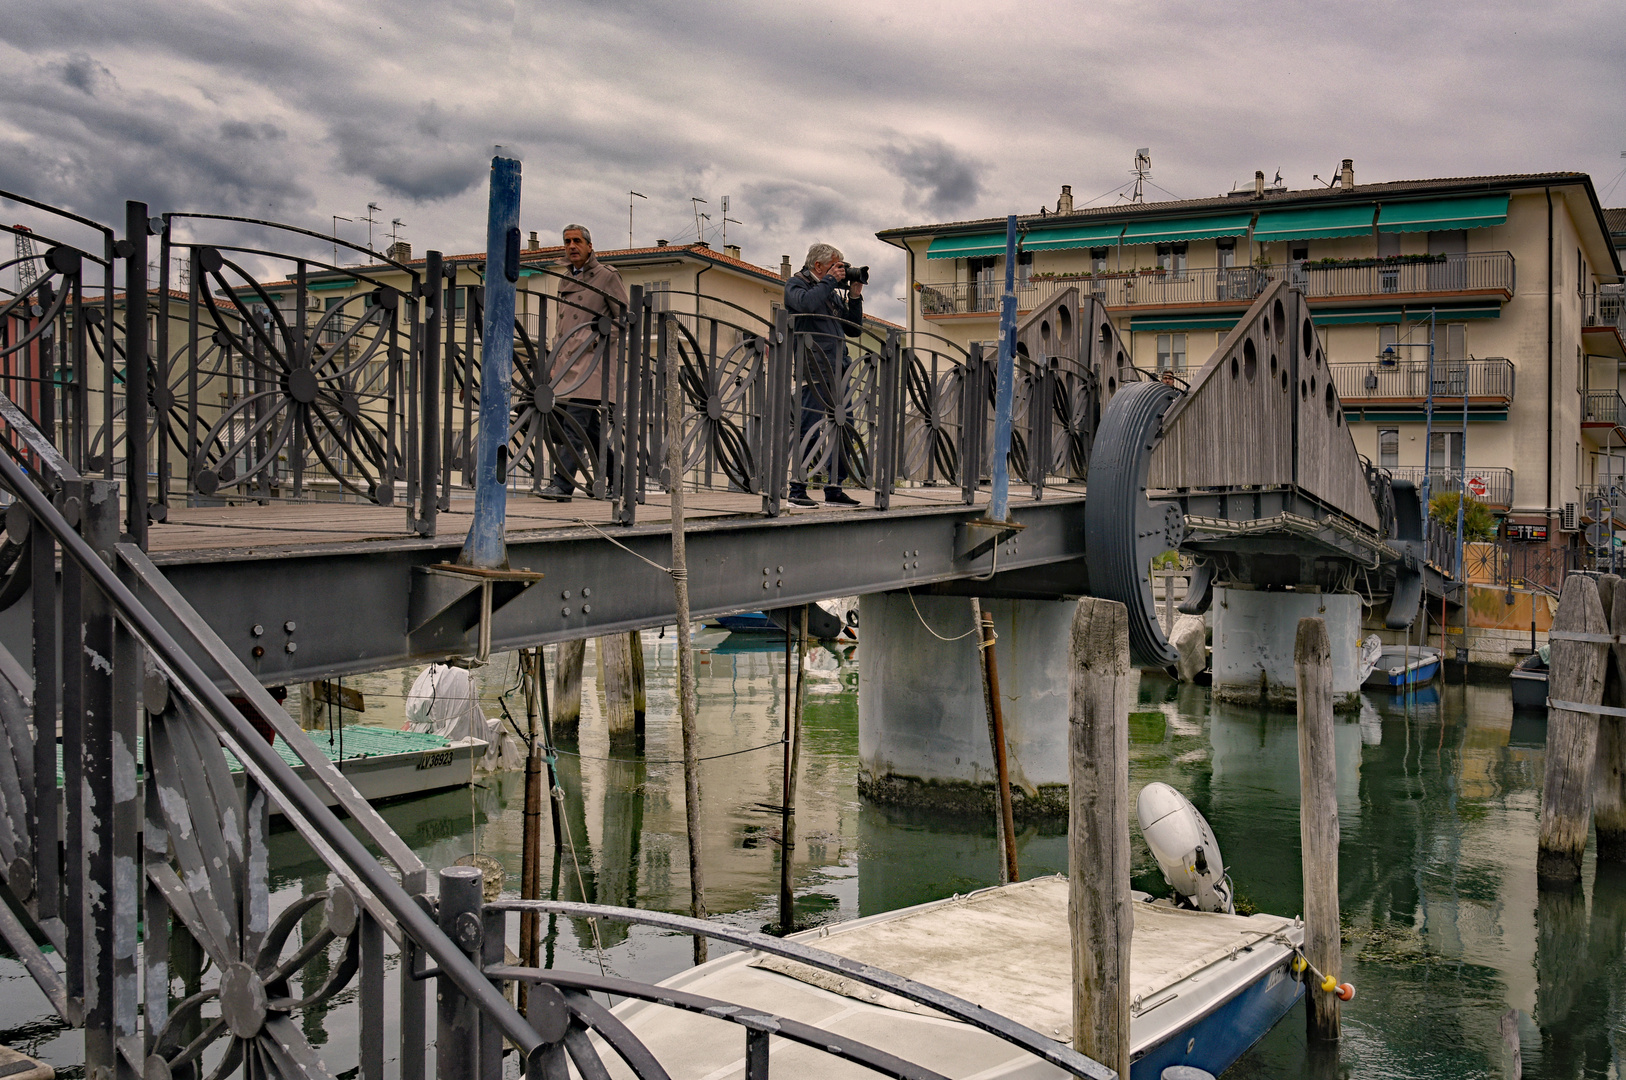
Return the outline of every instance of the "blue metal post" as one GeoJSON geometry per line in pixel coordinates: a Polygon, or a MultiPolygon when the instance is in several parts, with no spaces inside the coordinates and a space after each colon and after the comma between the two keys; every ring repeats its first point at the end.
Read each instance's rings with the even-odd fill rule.
{"type": "Polygon", "coordinates": [[[521,161],[504,155],[501,146],[492,160],[489,198],[484,318],[482,329],[481,389],[475,467],[475,504],[473,520],[458,562],[479,568],[505,568],[506,460],[513,358],[513,335],[520,242],[519,218],[521,183],[521,161]]]}
{"type": "Polygon", "coordinates": [[[1009,472],[1007,460],[1011,442],[1017,302],[1015,293],[1016,235],[1017,217],[1011,214],[1007,219],[1005,283],[1002,297],[995,405],[995,419],[992,470],[993,484],[989,517],[996,521],[1008,521],[1009,472]]]}

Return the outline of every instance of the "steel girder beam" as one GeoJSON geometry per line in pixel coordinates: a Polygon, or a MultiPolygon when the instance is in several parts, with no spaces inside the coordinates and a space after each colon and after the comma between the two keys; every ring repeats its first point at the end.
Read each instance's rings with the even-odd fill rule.
{"type": "MultiPolygon", "coordinates": [[[[410,620],[420,611],[429,567],[454,561],[458,543],[405,540],[265,552],[154,558],[166,577],[264,684],[299,682],[474,653],[478,627],[437,617],[412,634],[410,620]]],[[[965,506],[691,523],[687,536],[691,609],[695,618],[733,611],[784,607],[831,597],[923,586],[1078,561],[1084,549],[1083,497],[1053,492],[1044,501],[1015,504],[1012,515],[1026,528],[972,557],[981,531],[966,526],[982,512],[965,506]]],[[[544,578],[494,609],[490,648],[499,651],[670,623],[674,604],[669,576],[637,557],[665,566],[670,557],[670,537],[664,526],[550,531],[509,537],[510,565],[540,572],[544,578]]],[[[1075,573],[1062,572],[1059,585],[1076,581],[1075,573]]]]}

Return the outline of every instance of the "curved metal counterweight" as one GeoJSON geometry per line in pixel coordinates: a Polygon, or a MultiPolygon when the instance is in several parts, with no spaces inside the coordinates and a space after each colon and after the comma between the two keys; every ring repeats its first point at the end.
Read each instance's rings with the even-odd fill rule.
{"type": "Polygon", "coordinates": [[[1085,531],[1092,594],[1122,603],[1127,609],[1132,660],[1139,665],[1169,667],[1179,659],[1157,619],[1148,571],[1151,559],[1180,545],[1185,533],[1183,512],[1177,504],[1146,499],[1146,480],[1152,453],[1160,437],[1162,417],[1181,392],[1161,382],[1137,382],[1123,386],[1111,399],[1096,437],[1088,474],[1085,531]]]}

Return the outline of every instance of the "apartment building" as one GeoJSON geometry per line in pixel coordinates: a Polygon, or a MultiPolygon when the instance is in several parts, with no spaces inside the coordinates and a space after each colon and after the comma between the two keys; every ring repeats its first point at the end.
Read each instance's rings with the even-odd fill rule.
{"type": "MultiPolygon", "coordinates": [[[[1263,288],[1284,278],[1306,293],[1359,452],[1399,476],[1422,481],[1426,470],[1434,492],[1466,489],[1501,515],[1511,537],[1568,545],[1591,520],[1587,509],[1613,488],[1626,490],[1626,407],[1620,375],[1626,352],[1620,303],[1622,213],[1603,211],[1588,175],[1569,172],[1357,184],[1352,160],[1328,187],[1294,191],[1269,187],[1259,172],[1252,187],[1213,198],[1075,209],[1067,186],[1053,209],[1019,217],[1018,308],[1028,311],[1070,285],[1104,304],[1142,370],[1180,374],[1201,366],[1263,288]]],[[[997,218],[889,229],[876,235],[905,251],[911,288],[908,325],[964,344],[995,339],[1005,268],[1005,220],[997,218]]],[[[1617,517],[1626,526],[1626,499],[1617,517]]]]}

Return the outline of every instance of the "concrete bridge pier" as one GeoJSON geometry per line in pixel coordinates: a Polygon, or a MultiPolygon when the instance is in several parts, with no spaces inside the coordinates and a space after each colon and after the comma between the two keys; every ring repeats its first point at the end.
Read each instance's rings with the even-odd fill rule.
{"type": "MultiPolygon", "coordinates": [[[[995,812],[994,769],[971,599],[894,592],[860,596],[860,616],[864,645],[859,651],[860,792],[878,802],[980,814],[995,812]]],[[[1076,601],[984,600],[982,609],[993,614],[1015,813],[1019,818],[1064,817],[1067,812],[1069,671],[1069,633],[1076,601]]]]}
{"type": "Polygon", "coordinates": [[[1212,669],[1214,695],[1218,700],[1291,705],[1296,701],[1294,646],[1298,622],[1302,617],[1320,617],[1325,621],[1332,648],[1334,702],[1337,709],[1359,708],[1361,617],[1361,599],[1357,594],[1310,591],[1264,590],[1240,584],[1215,585],[1213,602],[1212,669]]]}

